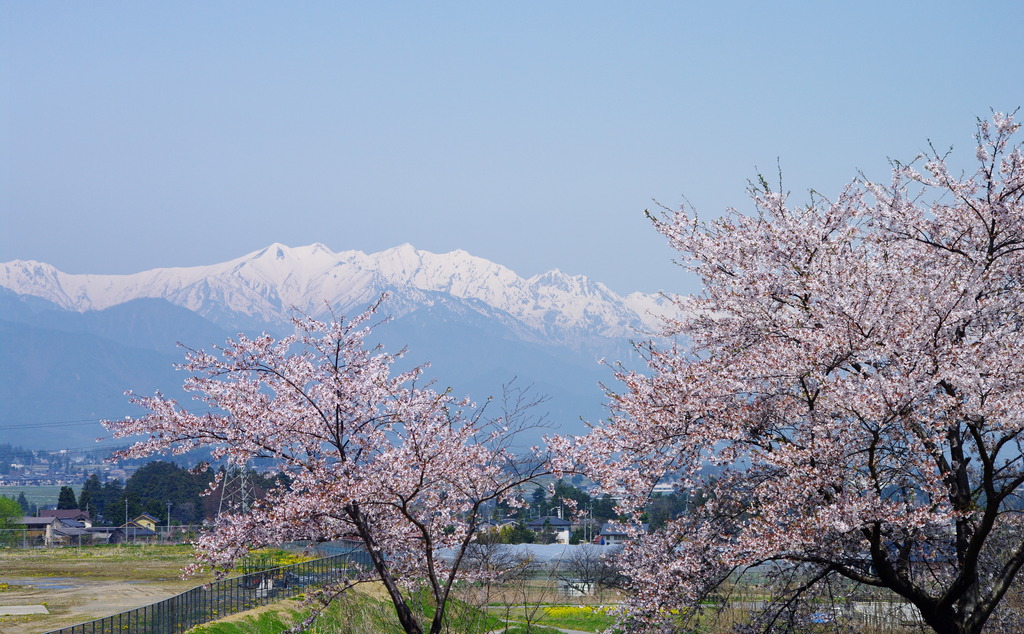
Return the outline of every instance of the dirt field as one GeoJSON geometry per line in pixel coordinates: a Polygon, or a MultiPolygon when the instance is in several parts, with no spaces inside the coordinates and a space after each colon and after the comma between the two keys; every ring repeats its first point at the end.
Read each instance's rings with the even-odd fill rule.
{"type": "Polygon", "coordinates": [[[0,606],[46,605],[50,615],[0,616],[0,631],[4,634],[35,634],[87,621],[162,600],[208,581],[208,575],[184,580],[180,579],[180,570],[192,560],[189,548],[180,546],[112,546],[104,547],[39,549],[35,550],[0,550],[0,606]]]}

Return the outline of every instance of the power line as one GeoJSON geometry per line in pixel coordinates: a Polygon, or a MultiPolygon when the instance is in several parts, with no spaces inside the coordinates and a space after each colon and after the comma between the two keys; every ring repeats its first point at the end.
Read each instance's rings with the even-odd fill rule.
{"type": "Polygon", "coordinates": [[[102,420],[84,420],[82,421],[73,421],[46,423],[21,424],[17,425],[3,425],[0,429],[19,429],[63,427],[68,427],[100,424],[102,420]]]}
{"type": "MultiPolygon", "coordinates": [[[[124,419],[124,415],[107,417],[78,419],[61,421],[57,421],[30,423],[22,423],[10,425],[0,423],[0,429],[23,429],[45,427],[73,426],[93,424],[100,424],[105,420],[111,421],[124,419]]],[[[204,414],[213,411],[211,407],[203,409],[189,410],[191,414],[204,414]]]]}

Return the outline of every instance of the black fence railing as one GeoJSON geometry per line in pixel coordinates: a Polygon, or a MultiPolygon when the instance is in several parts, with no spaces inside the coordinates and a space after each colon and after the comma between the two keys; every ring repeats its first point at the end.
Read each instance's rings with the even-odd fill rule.
{"type": "Polygon", "coordinates": [[[114,633],[149,634],[178,634],[205,623],[300,594],[309,588],[331,583],[351,574],[355,568],[361,569],[372,565],[365,550],[350,549],[346,552],[301,563],[268,569],[203,585],[162,601],[110,616],[52,631],[47,634],[110,634],[114,633]]]}

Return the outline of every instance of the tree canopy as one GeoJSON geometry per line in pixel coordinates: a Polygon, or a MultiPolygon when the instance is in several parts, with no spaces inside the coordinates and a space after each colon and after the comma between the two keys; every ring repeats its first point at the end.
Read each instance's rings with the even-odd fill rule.
{"type": "Polygon", "coordinates": [[[140,511],[166,520],[169,502],[172,520],[182,524],[200,524],[203,520],[203,494],[214,477],[211,471],[195,473],[167,461],[152,461],[140,467],[125,483],[125,494],[131,499],[137,501],[140,511]]]}
{"type": "Polygon", "coordinates": [[[21,506],[15,499],[5,496],[0,496],[0,546],[5,546],[16,543],[16,540],[20,538],[13,529],[24,514],[21,506]]]}
{"type": "Polygon", "coordinates": [[[453,584],[460,575],[463,556],[476,535],[485,511],[497,501],[519,506],[518,489],[546,467],[533,457],[526,466],[508,448],[531,403],[523,390],[506,391],[501,415],[490,419],[472,403],[418,384],[422,367],[393,375],[390,369],[399,356],[363,346],[376,306],[352,320],[337,319],[326,323],[309,318],[295,319],[296,334],[279,340],[265,334],[252,339],[241,335],[213,353],[190,351],[183,367],[190,375],[184,386],[210,408],[208,413],[192,414],[163,396],[133,398],[150,413],[140,418],[108,422],[118,438],[141,434],[150,436],[119,455],[136,458],[162,451],[182,453],[199,446],[212,446],[214,459],[226,457],[237,466],[255,458],[274,458],[284,476],[250,509],[221,517],[215,531],[198,539],[203,561],[221,571],[251,549],[293,540],[329,541],[344,538],[360,540],[373,562],[373,570],[323,592],[326,598],[361,580],[381,580],[407,633],[441,632],[446,623],[446,606],[453,584]],[[409,604],[411,586],[427,589],[436,608],[428,622],[419,623],[409,604]]]}
{"type": "Polygon", "coordinates": [[[59,509],[73,509],[77,508],[77,499],[71,486],[62,486],[59,491],[57,507],[59,509]]]}
{"type": "MultiPolygon", "coordinates": [[[[695,605],[727,575],[757,566],[788,582],[751,625],[762,630],[802,629],[798,599],[842,582],[887,588],[915,606],[926,623],[938,632],[979,632],[985,625],[1021,617],[997,609],[1024,563],[1020,494],[1024,478],[1021,438],[1024,427],[1024,164],[1012,115],[978,123],[977,171],[958,176],[936,150],[908,164],[894,163],[891,183],[856,181],[833,201],[813,192],[809,204],[797,206],[763,179],[752,187],[754,214],[731,211],[720,218],[703,222],[686,208],[651,218],[681,255],[680,262],[703,278],[704,290],[696,299],[679,302],[687,317],[666,320],[663,334],[686,345],[642,344],[647,372],[618,371],[624,390],[612,396],[613,418],[576,444],[576,457],[608,491],[623,491],[636,526],[654,483],[667,474],[682,477],[682,489],[705,491],[709,499],[684,516],[666,519],[657,531],[628,545],[623,556],[632,584],[632,618],[637,629],[665,621],[668,609],[695,605]],[[722,469],[711,479],[708,465],[722,469]]],[[[552,453],[567,456],[570,440],[560,439],[552,453]]]]}

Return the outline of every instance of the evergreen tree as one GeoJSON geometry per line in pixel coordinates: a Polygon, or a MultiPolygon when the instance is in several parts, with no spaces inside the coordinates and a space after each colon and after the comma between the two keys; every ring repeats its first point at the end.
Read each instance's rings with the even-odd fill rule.
{"type": "Polygon", "coordinates": [[[581,508],[587,505],[591,502],[591,496],[581,489],[562,480],[555,481],[554,492],[552,499],[552,506],[559,505],[566,501],[570,500],[575,503],[577,508],[581,508]]]}
{"type": "Polygon", "coordinates": [[[665,525],[667,521],[680,517],[688,509],[688,500],[687,496],[676,493],[672,493],[667,495],[661,494],[657,494],[653,495],[646,509],[649,524],[651,530],[656,530],[665,525]]]}
{"type": "Polygon", "coordinates": [[[593,512],[593,518],[596,522],[603,523],[618,517],[618,514],[615,509],[615,500],[608,494],[604,494],[602,497],[594,499],[593,512]]]}
{"type": "Polygon", "coordinates": [[[523,521],[520,521],[515,524],[506,525],[500,529],[498,539],[503,543],[510,544],[533,543],[535,539],[535,533],[528,529],[523,521]]]}
{"type": "Polygon", "coordinates": [[[586,529],[581,527],[574,530],[572,532],[569,539],[569,545],[577,545],[583,542],[586,538],[586,529]]]}
{"type": "Polygon", "coordinates": [[[573,513],[584,513],[589,509],[592,499],[590,495],[578,487],[570,484],[563,480],[556,480],[554,487],[554,492],[551,498],[549,506],[550,512],[555,513],[567,518],[573,513]]]}
{"type": "Polygon", "coordinates": [[[78,508],[84,511],[89,511],[91,515],[96,515],[98,511],[96,502],[102,494],[102,485],[100,482],[98,474],[94,473],[85,482],[80,493],[78,501],[78,508]]]}
{"type": "Polygon", "coordinates": [[[156,461],[145,464],[126,481],[125,492],[131,500],[137,500],[139,507],[139,513],[145,512],[159,518],[166,519],[167,503],[171,505],[172,518],[180,523],[189,524],[201,523],[203,519],[203,508],[201,496],[209,481],[209,474],[195,474],[170,462],[156,461]]]}
{"type": "Polygon", "coordinates": [[[547,511],[547,490],[543,486],[539,486],[535,490],[531,497],[531,505],[534,511],[540,516],[545,515],[547,511]]]}
{"type": "Polygon", "coordinates": [[[35,514],[35,507],[30,503],[26,497],[23,491],[19,493],[17,501],[20,506],[22,510],[23,514],[27,516],[35,514]]]}
{"type": "Polygon", "coordinates": [[[59,493],[57,508],[61,510],[72,509],[77,508],[77,499],[71,486],[62,486],[59,493]]]}
{"type": "Polygon", "coordinates": [[[120,480],[115,479],[109,481],[104,484],[100,495],[93,495],[93,501],[95,502],[98,516],[102,519],[103,524],[108,525],[120,525],[124,520],[118,521],[123,513],[123,485],[120,480]]]}

